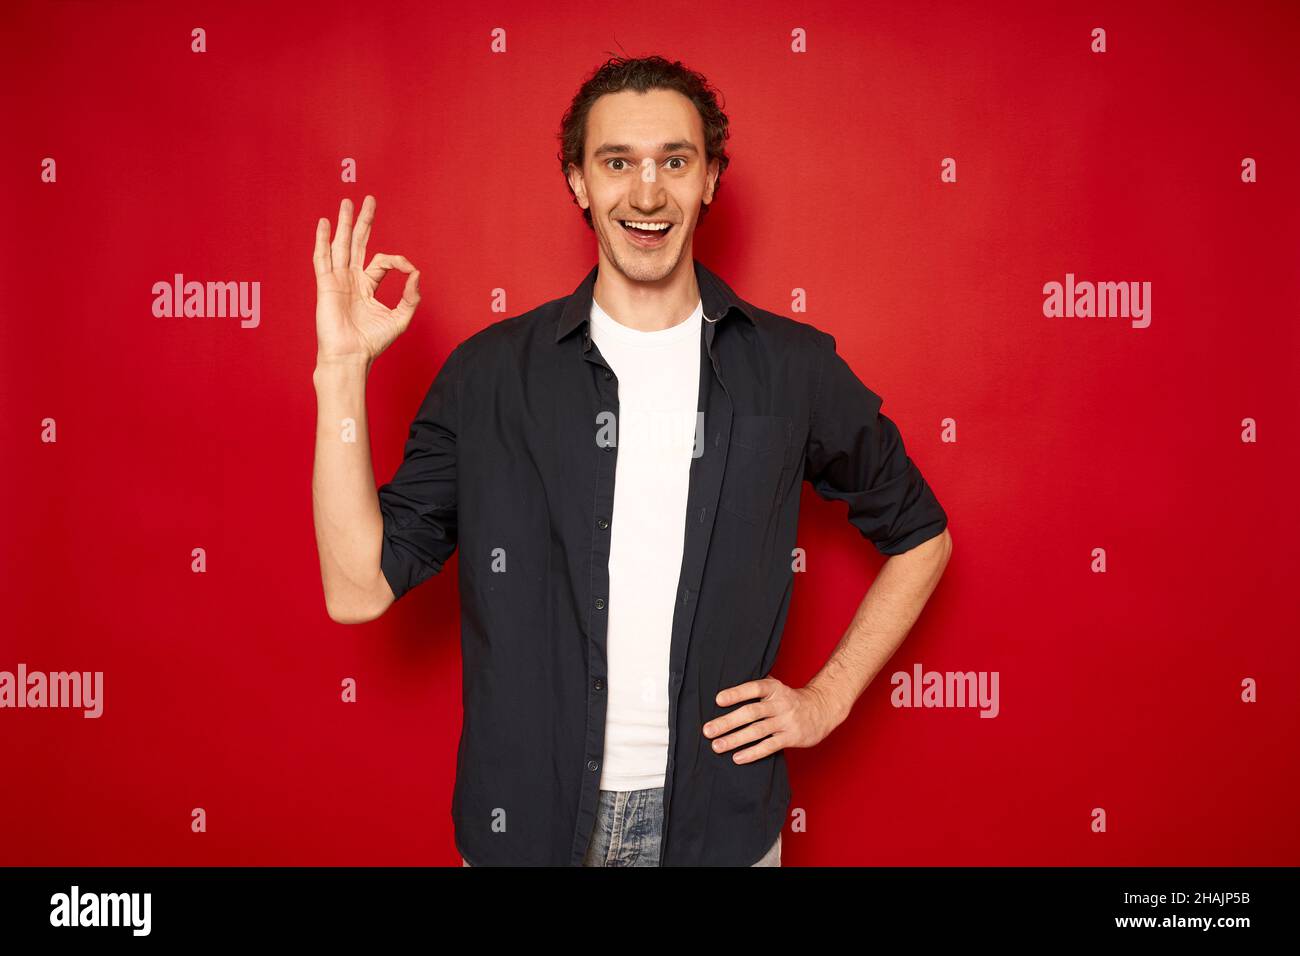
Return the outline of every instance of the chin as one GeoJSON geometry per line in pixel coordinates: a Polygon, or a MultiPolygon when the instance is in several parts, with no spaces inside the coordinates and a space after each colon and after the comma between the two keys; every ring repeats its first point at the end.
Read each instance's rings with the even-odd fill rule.
{"type": "Polygon", "coordinates": [[[623,274],[636,281],[657,281],[671,274],[678,264],[684,247],[679,237],[673,244],[651,253],[646,253],[635,248],[628,248],[623,237],[619,236],[608,239],[610,258],[623,274]]]}
{"type": "Polygon", "coordinates": [[[613,258],[622,273],[635,281],[648,282],[661,280],[671,274],[680,259],[680,251],[665,249],[656,257],[640,258],[618,254],[613,258]]]}

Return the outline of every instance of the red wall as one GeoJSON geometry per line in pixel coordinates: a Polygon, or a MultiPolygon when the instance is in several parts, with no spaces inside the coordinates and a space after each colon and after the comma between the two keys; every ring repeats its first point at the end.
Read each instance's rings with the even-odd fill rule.
{"type": "MultiPolygon", "coordinates": [[[[1297,238],[1295,4],[1100,3],[1048,14],[1037,4],[617,4],[543,13],[525,4],[319,3],[6,4],[0,15],[6,112],[0,383],[5,620],[0,632],[0,669],[104,671],[104,716],[91,721],[69,710],[0,710],[0,864],[457,864],[449,813],[460,718],[456,561],[373,624],[338,626],[325,615],[309,498],[314,431],[313,227],[346,196],[379,198],[371,250],[405,254],[421,269],[424,298],[410,331],[377,362],[367,388],[377,480],[389,478],[427,383],[455,344],[492,321],[491,289],[506,288],[510,315],[571,291],[594,262],[595,245],[557,169],[555,131],[576,85],[609,53],[664,53],[706,73],[726,96],[733,162],[694,252],[750,302],[790,315],[792,289],[807,290],[806,320],[824,329],[885,406],[950,516],[955,555],[921,621],[842,726],[818,748],[789,753],[794,802],[808,829],[785,834],[783,864],[1298,864],[1297,568],[1297,238]],[[889,674],[924,668],[1000,673],[1000,714],[893,708],[889,674]],[[152,286],[180,272],[190,279],[261,282],[261,321],[154,317],[152,286]],[[1152,322],[1043,316],[1044,283],[1076,280],[1152,282],[1152,322]],[[358,183],[339,182],[342,158],[358,160],[358,183]],[[359,681],[358,703],[339,702],[344,677],[359,681]],[[1092,28],[1106,28],[1108,52],[1090,51],[1092,28]],[[207,53],[190,52],[193,27],[207,30],[207,53]],[[506,29],[507,53],[489,52],[494,27],[506,29]],[[944,157],[957,160],[957,183],[939,181],[944,157]],[[207,833],[190,832],[193,808],[206,809],[207,833]],[[794,28],[807,30],[807,53],[790,51],[794,28]],[[190,571],[194,547],[207,550],[207,572],[190,571]],[[43,158],[57,160],[57,182],[41,182],[43,158]],[[41,442],[43,419],[57,421],[57,443],[41,442]],[[1243,158],[1257,161],[1258,182],[1242,182],[1243,158]],[[1093,548],[1106,549],[1107,572],[1091,571],[1093,548]],[[1106,809],[1107,832],[1092,832],[1093,808],[1106,809]],[[1244,418],[1257,422],[1257,442],[1242,442],[1244,418]]],[[[803,684],[833,649],[882,559],[832,505],[805,488],[800,543],[808,551],[775,676],[803,684]]]]}

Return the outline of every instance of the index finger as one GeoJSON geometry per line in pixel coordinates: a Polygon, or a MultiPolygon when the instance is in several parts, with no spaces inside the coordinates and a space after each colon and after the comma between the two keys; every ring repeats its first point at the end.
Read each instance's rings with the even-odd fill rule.
{"type": "Polygon", "coordinates": [[[744,701],[765,697],[767,693],[767,677],[756,680],[750,681],[724,689],[715,696],[715,701],[718,705],[723,706],[744,701]]]}

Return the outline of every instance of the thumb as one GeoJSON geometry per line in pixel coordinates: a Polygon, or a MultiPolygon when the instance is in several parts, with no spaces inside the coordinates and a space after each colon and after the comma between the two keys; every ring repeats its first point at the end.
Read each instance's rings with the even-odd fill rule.
{"type": "Polygon", "coordinates": [[[409,274],[403,288],[401,299],[392,311],[403,330],[411,319],[421,298],[419,288],[419,271],[415,270],[409,274]]]}

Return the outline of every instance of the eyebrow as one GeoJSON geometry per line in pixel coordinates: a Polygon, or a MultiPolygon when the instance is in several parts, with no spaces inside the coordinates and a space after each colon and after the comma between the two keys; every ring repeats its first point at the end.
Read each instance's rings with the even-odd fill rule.
{"type": "MultiPolygon", "coordinates": [[[[593,159],[606,155],[617,154],[629,154],[633,152],[633,148],[625,144],[603,144],[593,152],[593,159]]],[[[670,141],[660,145],[658,152],[671,152],[684,151],[698,155],[698,149],[689,141],[670,141]]]]}

